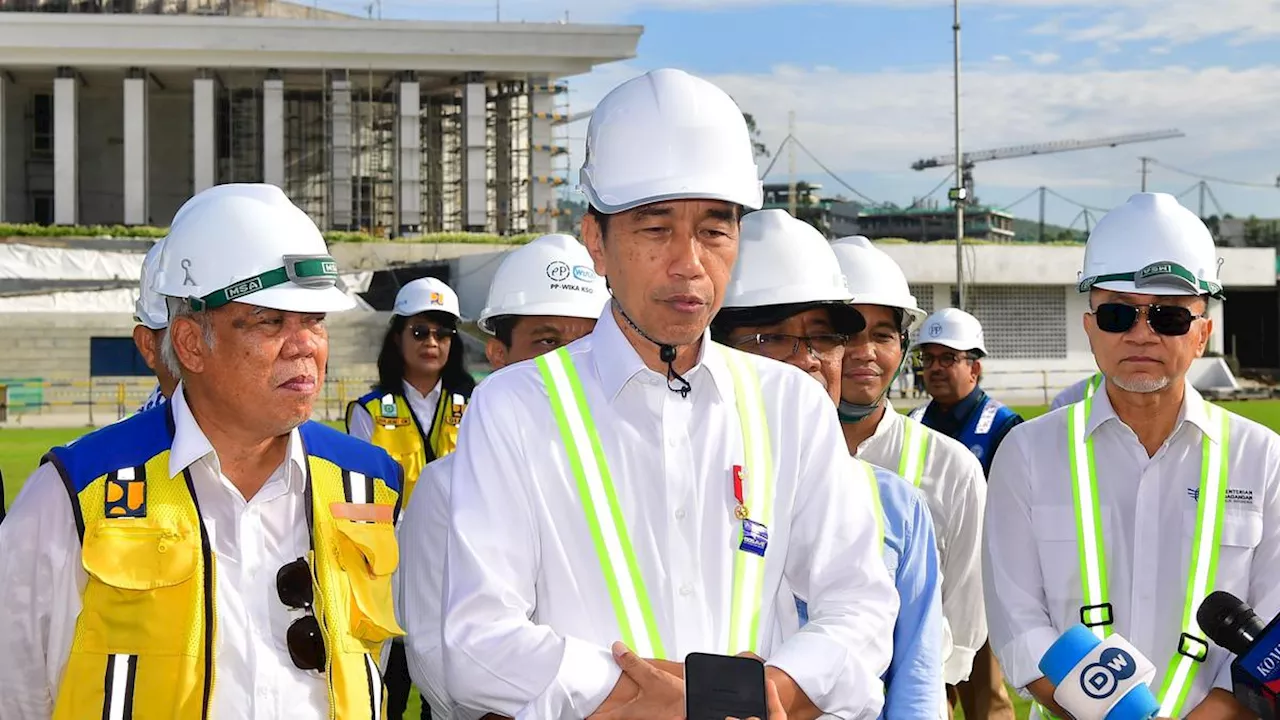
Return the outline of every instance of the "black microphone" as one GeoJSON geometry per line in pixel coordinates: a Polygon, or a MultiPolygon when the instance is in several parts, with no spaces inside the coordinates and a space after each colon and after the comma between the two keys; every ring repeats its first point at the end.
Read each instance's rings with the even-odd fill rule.
{"type": "Polygon", "coordinates": [[[1277,720],[1280,716],[1280,617],[1265,625],[1251,607],[1230,593],[1216,590],[1204,599],[1197,611],[1196,619],[1203,632],[1216,644],[1238,656],[1231,665],[1234,696],[1241,704],[1264,720],[1277,720]]]}

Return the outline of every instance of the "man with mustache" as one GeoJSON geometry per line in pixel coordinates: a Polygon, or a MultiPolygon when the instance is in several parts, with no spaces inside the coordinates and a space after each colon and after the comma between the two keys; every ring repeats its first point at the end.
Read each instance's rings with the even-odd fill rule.
{"type": "Polygon", "coordinates": [[[693,651],[762,656],[788,717],[809,720],[825,712],[843,718],[875,718],[884,700],[879,678],[888,665],[897,597],[881,558],[869,484],[848,482],[848,458],[830,400],[817,383],[795,368],[717,345],[707,336],[737,257],[740,214],[762,205],[762,190],[742,112],[723,90],[680,71],[664,69],[630,80],[609,93],[592,113],[580,183],[591,205],[582,225],[584,243],[613,294],[591,334],[563,348],[494,373],[478,388],[463,424],[452,471],[451,526],[445,565],[443,635],[447,692],[461,705],[512,717],[629,719],[685,716],[682,658],[693,651]],[[810,623],[783,642],[779,613],[795,612],[792,592],[809,600],[810,623]]]}
{"type": "MultiPolygon", "coordinates": [[[[791,364],[809,374],[826,389],[833,404],[841,402],[841,366],[850,359],[849,343],[866,336],[868,320],[850,301],[854,299],[847,285],[851,271],[834,256],[831,245],[815,228],[779,209],[750,212],[742,222],[741,249],[723,307],[712,325],[713,337],[729,346],[791,364]]],[[[883,560],[895,583],[901,607],[893,631],[893,656],[885,678],[885,703],[881,717],[887,720],[926,720],[944,713],[943,583],[934,528],[924,496],[902,477],[860,458],[850,465],[849,483],[875,483],[882,519],[883,560]]],[[[798,626],[807,622],[807,601],[797,597],[798,626]]],[[[857,272],[872,272],[885,269],[863,261],[857,272]]],[[[902,303],[902,299],[881,297],[871,299],[902,303]]]]}
{"type": "Polygon", "coordinates": [[[237,184],[212,187],[189,200],[175,218],[158,261],[152,287],[168,301],[168,329],[161,350],[162,361],[180,381],[169,402],[53,449],[29,479],[0,533],[0,717],[10,720],[277,718],[380,718],[384,686],[376,660],[384,641],[401,634],[391,600],[391,579],[398,557],[393,525],[400,506],[401,469],[384,451],[309,420],[329,356],[325,314],[350,309],[355,303],[337,286],[338,270],[316,225],[274,185],[237,184]]]}
{"type": "Polygon", "coordinates": [[[1159,717],[1215,720],[1254,717],[1231,696],[1230,653],[1210,643],[1195,620],[1196,610],[1211,590],[1228,591],[1253,606],[1262,618],[1274,617],[1280,604],[1280,435],[1204,400],[1185,378],[1192,361],[1203,353],[1212,331],[1209,305],[1224,298],[1215,244],[1205,224],[1168,194],[1142,192],[1101,218],[1087,241],[1079,291],[1089,295],[1083,326],[1104,381],[1092,396],[1021,425],[1009,434],[991,469],[984,546],[985,592],[991,643],[1011,682],[1060,716],[1053,684],[1038,671],[1039,659],[1062,632],[1082,621],[1100,637],[1121,634],[1156,666],[1151,689],[1161,704],[1159,717]]]}
{"type": "Polygon", "coordinates": [[[832,247],[848,283],[853,305],[866,320],[866,328],[852,337],[844,348],[839,408],[842,430],[850,452],[869,463],[894,470],[922,492],[935,527],[942,574],[943,679],[951,690],[969,678],[976,654],[986,643],[987,629],[983,605],[980,551],[986,484],[981,465],[965,447],[954,440],[896,412],[888,397],[895,374],[902,371],[910,332],[925,316],[911,292],[904,274],[892,258],[859,235],[834,241],[832,247]]]}

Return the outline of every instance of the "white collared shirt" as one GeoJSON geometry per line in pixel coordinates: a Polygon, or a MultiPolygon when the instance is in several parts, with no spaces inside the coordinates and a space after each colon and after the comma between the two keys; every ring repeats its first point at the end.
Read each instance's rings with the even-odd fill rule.
{"type": "MultiPolygon", "coordinates": [[[[957,441],[926,428],[928,439],[920,489],[926,499],[934,525],[942,575],[942,600],[944,620],[944,681],[953,686],[969,678],[975,654],[987,641],[987,624],[983,600],[981,554],[981,539],[986,492],[986,483],[981,464],[971,452],[957,441]]],[[[906,421],[886,398],[884,415],[873,434],[857,446],[856,457],[897,473],[903,448],[906,421]]]]}
{"type": "MultiPolygon", "coordinates": [[[[535,364],[525,361],[492,374],[477,390],[464,419],[451,473],[451,518],[443,585],[443,657],[447,692],[459,704],[520,718],[580,718],[591,714],[608,695],[621,675],[609,648],[620,637],[614,610],[542,379],[535,364]]],[[[701,361],[685,375],[693,390],[686,399],[668,389],[665,375],[647,369],[606,308],[592,333],[568,346],[594,420],[658,629],[670,659],[681,660],[690,652],[726,653],[734,547],[732,466],[744,462],[731,376],[721,351],[709,351],[705,333],[701,361]]],[[[879,677],[889,664],[898,596],[881,558],[868,483],[849,482],[847,454],[831,400],[803,371],[771,360],[748,355],[763,388],[776,477],[775,519],[769,533],[761,611],[762,657],[789,674],[820,709],[842,718],[875,718],[884,702],[879,677]],[[810,623],[783,643],[778,608],[795,605],[784,586],[809,603],[810,623]]],[[[428,571],[420,555],[405,557],[406,585],[428,571]]]]}
{"type": "MultiPolygon", "coordinates": [[[[327,680],[319,673],[300,670],[291,661],[285,640],[288,626],[304,612],[287,608],[277,596],[276,575],[280,567],[305,555],[310,546],[304,510],[305,456],[297,430],[291,432],[286,460],[248,502],[221,472],[216,454],[190,412],[181,384],[171,398],[175,432],[170,457],[169,475],[176,476],[188,467],[216,562],[216,674],[210,715],[221,720],[267,720],[328,717],[327,680]]],[[[49,720],[71,646],[87,578],[80,561],[81,547],[66,488],[53,464],[44,464],[29,477],[0,530],[0,658],[0,716],[6,720],[49,720]]]]}
{"type": "MultiPolygon", "coordinates": [[[[1096,392],[1086,430],[1093,436],[1098,497],[1115,631],[1133,643],[1157,668],[1152,691],[1158,691],[1180,636],[1200,480],[1203,436],[1219,443],[1222,426],[1207,420],[1201,396],[1187,382],[1185,399],[1174,431],[1151,458],[1134,432],[1117,417],[1105,391],[1096,392]]],[[[1036,664],[1062,631],[1079,622],[1083,599],[1069,463],[1068,408],[1062,408],[1014,428],[999,448],[990,474],[984,548],[984,577],[991,645],[1012,685],[1020,688],[1042,676],[1036,664]]],[[[1253,606],[1265,621],[1280,611],[1280,470],[1280,435],[1238,415],[1230,415],[1227,493],[1215,589],[1228,591],[1253,606]]],[[[1183,714],[1191,712],[1213,687],[1230,689],[1229,654],[1214,644],[1182,707],[1183,714]]]]}
{"type": "MultiPolygon", "coordinates": [[[[442,381],[438,380],[433,389],[424,395],[406,381],[402,381],[402,392],[417,421],[421,424],[420,430],[424,435],[430,432],[442,389],[442,381]]],[[[350,435],[367,442],[371,439],[373,428],[372,418],[366,407],[357,404],[351,418],[350,435]]]]}

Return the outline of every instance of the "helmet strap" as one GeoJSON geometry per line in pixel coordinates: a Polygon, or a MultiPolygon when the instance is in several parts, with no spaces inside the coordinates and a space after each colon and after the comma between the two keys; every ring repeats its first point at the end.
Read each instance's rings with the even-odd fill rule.
{"type": "Polygon", "coordinates": [[[675,370],[674,365],[677,355],[677,350],[675,346],[663,343],[653,338],[638,326],[629,316],[614,296],[612,303],[622,317],[631,328],[643,338],[659,347],[659,359],[667,364],[667,386],[670,391],[680,394],[681,398],[686,398],[691,391],[691,384],[675,370]]]}

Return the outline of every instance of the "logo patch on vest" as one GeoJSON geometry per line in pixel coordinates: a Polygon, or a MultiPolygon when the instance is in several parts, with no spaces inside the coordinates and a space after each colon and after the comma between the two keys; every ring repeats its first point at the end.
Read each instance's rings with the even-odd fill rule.
{"type": "Polygon", "coordinates": [[[104,497],[104,515],[108,518],[146,518],[146,489],[144,480],[136,478],[134,468],[125,468],[107,476],[105,480],[104,497]]]}

